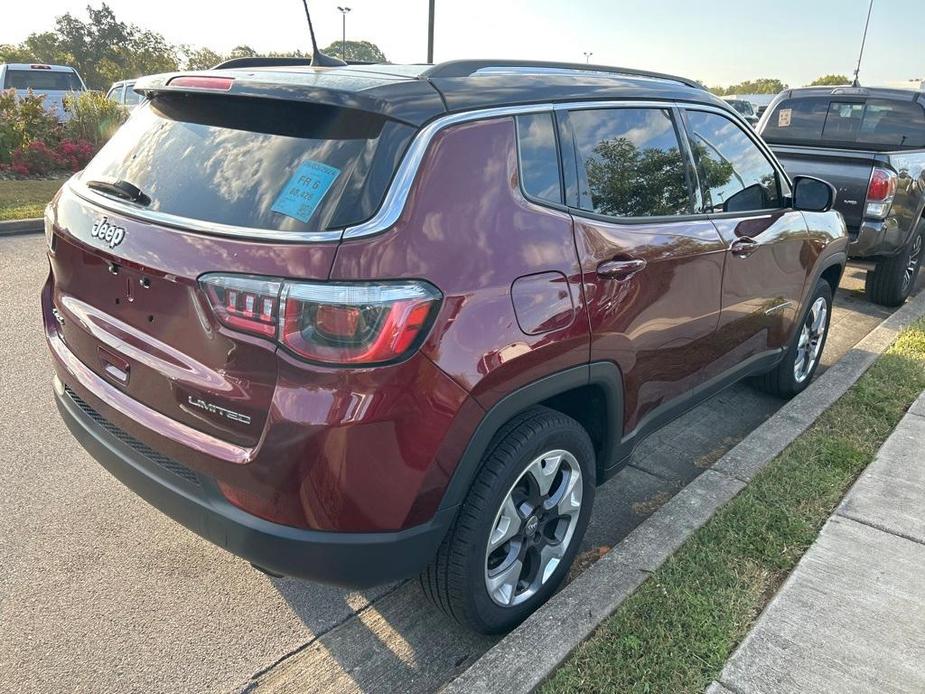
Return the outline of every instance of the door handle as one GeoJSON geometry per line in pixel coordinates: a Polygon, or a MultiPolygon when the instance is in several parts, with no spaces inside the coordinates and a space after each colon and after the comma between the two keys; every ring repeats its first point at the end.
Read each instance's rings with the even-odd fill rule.
{"type": "Polygon", "coordinates": [[[730,248],[733,255],[744,258],[749,256],[759,248],[761,243],[749,237],[741,237],[734,242],[733,242],[730,248]]]}
{"type": "Polygon", "coordinates": [[[629,260],[617,260],[607,261],[600,264],[597,269],[597,275],[604,279],[610,279],[620,281],[626,280],[644,268],[647,264],[645,260],[641,259],[633,259],[629,260]]]}

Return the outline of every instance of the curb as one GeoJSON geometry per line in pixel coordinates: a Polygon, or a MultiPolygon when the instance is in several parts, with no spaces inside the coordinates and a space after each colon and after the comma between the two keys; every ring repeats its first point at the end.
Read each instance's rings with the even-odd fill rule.
{"type": "Polygon", "coordinates": [[[840,397],[865,373],[877,358],[891,345],[901,330],[925,314],[925,292],[921,293],[886,319],[803,392],[785,405],[628,535],[624,540],[567,586],[441,690],[444,694],[481,692],[511,694],[531,692],[547,679],[574,649],[591,634],[602,621],[613,613],[644,581],[692,535],[840,397]]]}
{"type": "Polygon", "coordinates": [[[0,236],[34,233],[40,233],[44,231],[44,218],[33,218],[31,219],[4,221],[0,221],[0,236]]]}

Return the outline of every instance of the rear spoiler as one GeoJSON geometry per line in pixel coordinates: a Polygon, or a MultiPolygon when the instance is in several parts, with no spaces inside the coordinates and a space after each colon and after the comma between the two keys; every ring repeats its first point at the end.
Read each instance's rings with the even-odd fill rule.
{"type": "Polygon", "coordinates": [[[395,82],[371,82],[369,87],[363,88],[362,81],[370,77],[354,73],[333,74],[324,68],[309,68],[299,65],[299,72],[250,70],[233,68],[189,73],[167,73],[143,77],[135,82],[134,91],[149,98],[168,93],[187,93],[212,94],[233,97],[257,98],[307,102],[372,113],[417,127],[445,111],[442,101],[434,88],[424,80],[406,80],[395,82]],[[180,77],[215,78],[216,82],[230,83],[229,87],[213,88],[175,83],[180,77]]]}

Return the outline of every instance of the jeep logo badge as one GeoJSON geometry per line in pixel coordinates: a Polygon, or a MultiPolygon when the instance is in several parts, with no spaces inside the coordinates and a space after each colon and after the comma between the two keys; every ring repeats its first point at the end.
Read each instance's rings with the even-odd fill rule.
{"type": "Polygon", "coordinates": [[[111,248],[118,246],[124,238],[126,230],[122,227],[110,224],[107,217],[102,217],[92,226],[90,234],[92,238],[97,238],[104,242],[111,248]]]}

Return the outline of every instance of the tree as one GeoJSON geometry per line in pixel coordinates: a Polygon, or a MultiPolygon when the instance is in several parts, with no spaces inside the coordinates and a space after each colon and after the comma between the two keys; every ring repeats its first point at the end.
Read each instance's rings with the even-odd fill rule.
{"type": "Polygon", "coordinates": [[[254,57],[258,55],[254,49],[247,45],[239,45],[234,48],[229,55],[229,58],[235,58],[254,57]]]}
{"type": "Polygon", "coordinates": [[[840,74],[830,74],[817,78],[807,86],[828,86],[847,85],[851,83],[851,81],[847,76],[840,74]]]}
{"type": "MultiPolygon", "coordinates": [[[[105,89],[114,81],[146,74],[176,70],[178,66],[176,50],[162,35],[118,20],[109,6],[104,3],[98,8],[87,6],[88,22],[68,13],[56,18],[54,31],[32,33],[14,52],[21,60],[70,65],[76,68],[91,89],[105,89]]],[[[7,60],[7,50],[3,57],[7,60]]]]}
{"type": "Polygon", "coordinates": [[[179,46],[178,53],[181,58],[180,62],[183,70],[207,70],[217,65],[225,60],[224,56],[208,48],[196,48],[186,45],[179,46]]]}
{"type": "Polygon", "coordinates": [[[754,80],[749,80],[727,87],[711,87],[710,91],[720,96],[726,95],[747,94],[776,94],[788,88],[786,84],[777,79],[767,78],[759,78],[754,80]]]}
{"type": "Polygon", "coordinates": [[[368,41],[346,41],[342,47],[342,41],[335,41],[321,51],[325,54],[341,58],[346,61],[350,62],[354,61],[359,62],[382,63],[388,62],[384,54],[379,47],[368,41]]]}

